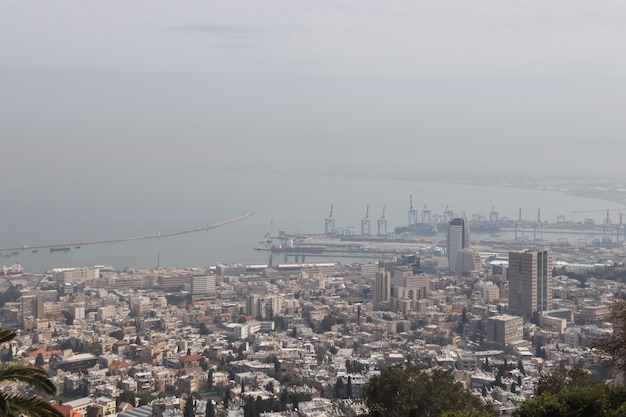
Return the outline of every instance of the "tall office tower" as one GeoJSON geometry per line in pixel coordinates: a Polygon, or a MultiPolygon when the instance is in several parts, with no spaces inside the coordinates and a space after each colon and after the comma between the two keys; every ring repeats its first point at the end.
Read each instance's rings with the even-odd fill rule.
{"type": "Polygon", "coordinates": [[[512,314],[518,315],[528,318],[532,318],[535,313],[551,309],[552,305],[552,263],[551,254],[548,250],[542,251],[532,251],[527,249],[522,251],[513,251],[509,252],[509,266],[508,270],[509,292],[509,309],[512,314]]]}
{"type": "Polygon", "coordinates": [[[392,282],[391,272],[385,270],[381,268],[377,271],[376,276],[375,284],[374,301],[374,307],[377,309],[382,308],[390,302],[391,298],[391,280],[392,282]]]}
{"type": "Polygon", "coordinates": [[[468,247],[470,243],[470,236],[469,223],[464,213],[463,213],[462,218],[454,218],[449,223],[446,244],[446,248],[450,273],[456,273],[456,257],[459,250],[468,247]]]}

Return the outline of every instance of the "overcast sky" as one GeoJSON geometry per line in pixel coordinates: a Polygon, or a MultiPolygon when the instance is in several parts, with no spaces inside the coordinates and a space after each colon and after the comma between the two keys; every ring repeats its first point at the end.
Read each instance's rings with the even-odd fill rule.
{"type": "Polygon", "coordinates": [[[626,3],[622,1],[543,0],[329,1],[94,1],[1,1],[0,6],[0,126],[3,160],[0,171],[4,178],[19,169],[23,177],[84,171],[99,179],[113,168],[124,175],[155,170],[188,170],[203,164],[234,169],[347,173],[378,175],[433,174],[451,172],[621,174],[626,147],[624,113],[626,101],[626,55],[622,52],[626,34],[626,3]]]}

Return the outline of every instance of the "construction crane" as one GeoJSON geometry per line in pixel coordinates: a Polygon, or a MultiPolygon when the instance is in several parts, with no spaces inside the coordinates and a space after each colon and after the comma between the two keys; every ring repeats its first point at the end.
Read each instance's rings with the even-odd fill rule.
{"type": "Polygon", "coordinates": [[[334,234],[335,232],[335,220],[333,216],[333,204],[331,203],[329,216],[325,219],[325,234],[327,235],[334,234]]]}
{"type": "Polygon", "coordinates": [[[410,195],[410,207],[408,213],[408,226],[409,226],[417,224],[418,215],[418,211],[413,206],[412,195],[410,195]]]}
{"type": "Polygon", "coordinates": [[[369,217],[369,205],[368,203],[366,210],[365,216],[361,221],[361,235],[370,235],[371,227],[371,223],[369,217]]]}
{"type": "Polygon", "coordinates": [[[380,218],[378,219],[377,228],[377,235],[379,236],[383,235],[387,236],[387,221],[385,217],[385,206],[383,206],[382,214],[380,218]]]}

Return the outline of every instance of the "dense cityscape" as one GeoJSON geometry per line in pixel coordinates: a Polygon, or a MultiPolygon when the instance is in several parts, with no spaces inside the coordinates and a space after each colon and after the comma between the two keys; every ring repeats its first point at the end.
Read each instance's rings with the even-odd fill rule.
{"type": "MultiPolygon", "coordinates": [[[[325,233],[317,236],[268,233],[258,250],[268,250],[268,264],[216,264],[207,268],[161,268],[119,271],[106,266],[56,268],[44,273],[25,273],[19,265],[3,268],[1,317],[3,327],[20,329],[19,336],[0,351],[4,361],[23,360],[46,369],[56,388],[55,407],[67,417],[87,416],[156,417],[183,415],[189,398],[193,398],[194,414],[239,416],[356,416],[370,413],[366,399],[368,382],[396,364],[446,371],[481,403],[501,415],[511,415],[524,401],[535,396],[541,376],[558,369],[584,369],[603,381],[617,378],[605,353],[594,348],[594,343],[612,334],[611,304],[623,294],[624,256],[622,225],[604,226],[604,237],[593,241],[551,242],[538,238],[536,222],[532,240],[520,233],[525,224],[514,222],[516,240],[494,239],[494,234],[504,226],[494,209],[489,218],[457,216],[451,211],[435,218],[424,212],[421,218],[411,204],[406,225],[389,234],[380,219],[375,234],[368,215],[362,220],[360,233],[335,227],[332,209],[324,223],[325,233]],[[443,240],[423,227],[436,224],[445,231],[443,240]],[[363,258],[355,263],[339,263],[341,255],[363,258]],[[472,235],[472,223],[489,235],[472,235]],[[327,256],[316,263],[306,257],[327,256]]],[[[589,227],[583,223],[568,228],[589,227]]]]}

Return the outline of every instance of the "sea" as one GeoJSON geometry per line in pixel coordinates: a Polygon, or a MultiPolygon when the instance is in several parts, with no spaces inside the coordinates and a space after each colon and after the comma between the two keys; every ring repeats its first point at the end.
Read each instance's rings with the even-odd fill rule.
{"type": "MultiPolygon", "coordinates": [[[[481,214],[488,217],[493,206],[502,217],[517,219],[520,207],[524,220],[535,220],[540,208],[542,220],[555,222],[558,215],[564,215],[566,220],[581,221],[588,216],[600,224],[607,214],[601,210],[620,208],[618,203],[571,195],[562,192],[413,180],[383,179],[335,175],[284,174],[235,171],[207,171],[202,175],[140,182],[88,184],[48,191],[31,184],[22,193],[31,197],[11,203],[5,202],[0,237],[0,247],[20,247],[19,254],[0,253],[0,265],[21,264],[26,272],[37,273],[55,268],[106,265],[120,270],[125,268],[148,269],[156,267],[204,267],[220,263],[268,263],[268,252],[254,250],[267,233],[319,234],[324,232],[324,222],[332,206],[337,228],[353,227],[357,234],[368,206],[373,234],[384,206],[389,231],[407,224],[410,195],[419,218],[425,205],[435,214],[449,208],[457,214],[481,214]],[[47,249],[32,250],[27,246],[117,238],[172,232],[200,227],[238,216],[247,211],[254,211],[254,216],[212,230],[155,239],[74,246],[68,251],[51,252],[47,249]],[[598,211],[581,214],[572,211],[598,211]]],[[[543,237],[555,240],[571,238],[554,235],[543,237]]]]}

